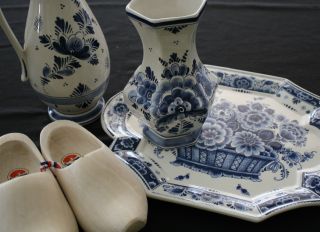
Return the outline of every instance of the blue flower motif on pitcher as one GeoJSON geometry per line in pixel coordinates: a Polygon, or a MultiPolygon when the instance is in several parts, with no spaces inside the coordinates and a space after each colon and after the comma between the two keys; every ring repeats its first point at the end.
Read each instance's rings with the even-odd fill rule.
{"type": "Polygon", "coordinates": [[[92,24],[92,20],[84,9],[80,9],[73,17],[75,22],[78,24],[79,28],[75,30],[68,21],[64,20],[63,18],[57,17],[55,23],[55,38],[51,38],[54,37],[46,34],[39,36],[40,41],[43,45],[49,49],[66,56],[71,56],[80,60],[86,60],[92,65],[97,65],[99,62],[96,52],[100,48],[100,43],[93,37],[91,36],[95,34],[92,24]]]}
{"type": "Polygon", "coordinates": [[[221,121],[219,121],[209,118],[204,124],[202,128],[202,132],[198,139],[196,146],[200,148],[211,150],[215,150],[223,148],[229,143],[230,143],[233,135],[233,131],[229,128],[225,122],[221,121]]]}
{"type": "Polygon", "coordinates": [[[59,40],[52,43],[54,50],[62,54],[66,55],[70,55],[75,57],[81,60],[85,60],[89,58],[91,56],[89,44],[86,44],[85,41],[84,37],[80,34],[73,34],[66,38],[63,36],[60,37],[59,40]]]}

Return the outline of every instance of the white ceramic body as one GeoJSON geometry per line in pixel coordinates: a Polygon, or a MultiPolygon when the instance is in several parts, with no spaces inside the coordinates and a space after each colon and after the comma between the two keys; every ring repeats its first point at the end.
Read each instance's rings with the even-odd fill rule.
{"type": "Polygon", "coordinates": [[[153,0],[149,3],[144,0],[133,0],[127,7],[127,12],[132,22],[136,28],[141,38],[144,50],[142,63],[137,69],[124,90],[125,102],[136,116],[145,120],[146,126],[145,134],[150,140],[163,147],[173,147],[179,145],[185,145],[195,141],[208,113],[208,107],[212,105],[217,84],[217,77],[203,66],[198,56],[196,45],[196,32],[199,18],[206,1],[198,0],[194,2],[177,0],[171,1],[164,0],[158,1],[153,0]],[[146,4],[159,5],[145,12],[146,4]],[[190,4],[191,10],[187,9],[190,4]],[[169,12],[168,3],[171,10],[169,12]],[[149,11],[157,11],[152,13],[149,11]]]}
{"type": "MultiPolygon", "coordinates": [[[[96,106],[99,99],[101,99],[105,90],[110,70],[109,53],[106,41],[103,33],[97,21],[85,0],[31,0],[28,15],[25,32],[25,42],[24,47],[21,53],[17,52],[21,60],[24,74],[22,79],[29,79],[32,87],[36,92],[42,101],[52,109],[64,115],[78,115],[89,111],[96,106]]],[[[13,44],[15,48],[20,46],[13,44]]]]}

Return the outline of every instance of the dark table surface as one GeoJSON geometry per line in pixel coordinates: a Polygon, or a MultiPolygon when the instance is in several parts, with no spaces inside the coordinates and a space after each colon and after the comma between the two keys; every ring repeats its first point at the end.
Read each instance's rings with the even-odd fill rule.
{"type": "MultiPolygon", "coordinates": [[[[209,0],[207,8],[199,25],[197,44],[199,54],[204,63],[274,75],[287,78],[310,91],[320,95],[320,0],[231,0],[223,1],[209,0]]],[[[149,209],[148,222],[143,231],[204,231],[206,227],[212,231],[220,229],[227,231],[235,230],[256,231],[261,229],[278,230],[283,227],[290,229],[319,227],[320,208],[315,207],[303,208],[281,214],[258,224],[254,224],[218,214],[160,201],[149,199],[149,209]]],[[[18,59],[8,41],[0,30],[0,135],[12,132],[26,133],[38,146],[39,142],[39,134],[42,128],[50,122],[46,108],[37,98],[28,84],[20,82],[20,67],[18,59]]],[[[124,9],[129,0],[88,0],[105,34],[110,50],[112,67],[109,86],[105,94],[106,100],[122,89],[142,59],[142,49],[140,40],[135,30],[127,18],[124,9]]],[[[22,43],[29,0],[1,0],[0,4],[18,38],[22,43]]],[[[99,121],[86,127],[108,145],[111,141],[102,129],[99,121]]]]}

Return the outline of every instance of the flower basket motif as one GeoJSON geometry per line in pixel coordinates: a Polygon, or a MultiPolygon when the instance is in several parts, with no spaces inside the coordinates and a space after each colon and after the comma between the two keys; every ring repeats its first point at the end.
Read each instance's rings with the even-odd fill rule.
{"type": "Polygon", "coordinates": [[[298,121],[290,120],[285,115],[277,114],[267,105],[262,103],[258,100],[239,105],[235,105],[225,99],[221,99],[216,102],[203,126],[202,131],[195,146],[178,148],[176,160],[172,164],[177,165],[181,165],[196,171],[206,173],[213,177],[228,176],[235,178],[244,178],[259,181],[259,177],[263,171],[271,171],[274,173],[280,173],[280,177],[273,177],[278,181],[288,177],[290,168],[302,169],[302,163],[309,161],[317,153],[314,151],[302,153],[294,150],[288,146],[305,147],[309,130],[299,125],[298,121]]]}
{"type": "Polygon", "coordinates": [[[196,147],[191,147],[187,148],[178,148],[178,154],[177,159],[174,163],[190,168],[195,171],[198,171],[206,173],[213,177],[228,176],[239,178],[246,178],[258,181],[261,170],[269,164],[277,160],[277,157],[259,156],[254,156],[248,157],[244,155],[238,153],[233,150],[229,149],[223,149],[219,150],[209,151],[205,149],[200,149],[196,147]]]}

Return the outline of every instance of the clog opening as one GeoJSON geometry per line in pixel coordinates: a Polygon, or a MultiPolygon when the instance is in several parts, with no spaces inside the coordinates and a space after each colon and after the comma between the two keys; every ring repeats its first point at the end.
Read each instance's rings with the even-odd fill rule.
{"type": "Polygon", "coordinates": [[[185,18],[190,18],[197,17],[200,13],[204,6],[205,6],[206,0],[132,0],[127,7],[127,12],[131,13],[139,17],[142,17],[147,20],[154,23],[165,20],[166,21],[175,20],[185,18]]]}
{"type": "Polygon", "coordinates": [[[50,156],[51,161],[54,161],[58,163],[63,167],[69,166],[70,165],[81,157],[98,149],[101,148],[101,144],[93,138],[77,128],[65,126],[66,127],[61,127],[54,130],[51,134],[48,141],[49,144],[50,156]]]}
{"type": "Polygon", "coordinates": [[[19,141],[8,141],[0,146],[0,183],[2,183],[15,178],[27,175],[33,173],[40,172],[40,162],[33,152],[26,143],[19,141]]]}

